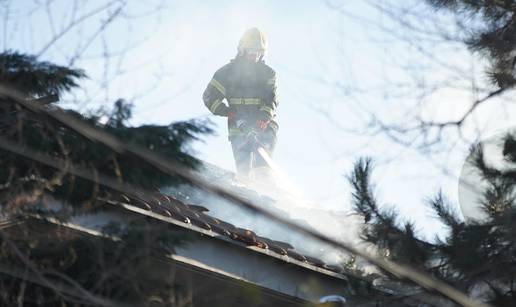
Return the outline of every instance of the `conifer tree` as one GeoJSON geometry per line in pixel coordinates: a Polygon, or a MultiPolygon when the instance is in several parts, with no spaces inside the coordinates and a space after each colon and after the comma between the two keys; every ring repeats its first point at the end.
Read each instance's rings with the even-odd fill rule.
{"type": "Polygon", "coordinates": [[[430,5],[438,9],[446,9],[458,17],[468,20],[467,24],[469,28],[467,29],[468,35],[465,42],[472,50],[477,51],[490,62],[490,66],[487,73],[493,83],[495,83],[501,89],[505,89],[513,87],[516,83],[516,76],[515,72],[516,64],[516,1],[512,0],[479,0],[475,1],[467,0],[426,0],[430,5]]]}
{"type": "MultiPolygon", "coordinates": [[[[447,228],[446,237],[427,241],[416,234],[417,225],[400,215],[393,209],[382,204],[375,196],[374,185],[371,180],[373,164],[370,158],[362,158],[357,161],[349,178],[353,191],[354,210],[364,219],[365,225],[361,233],[363,240],[374,246],[380,255],[426,272],[468,294],[494,306],[516,306],[515,282],[516,274],[516,230],[514,222],[516,211],[515,202],[516,172],[514,167],[501,168],[492,166],[487,160],[485,146],[481,144],[472,148],[470,158],[483,184],[477,187],[481,196],[479,203],[486,218],[465,222],[457,211],[458,205],[450,202],[441,192],[427,201],[427,205],[447,228]]],[[[483,88],[489,89],[490,94],[474,103],[461,121],[445,123],[460,126],[465,118],[480,104],[501,93],[513,89],[516,84],[516,0],[425,0],[431,7],[449,13],[457,19],[464,35],[464,43],[488,63],[486,74],[489,78],[483,88]]],[[[385,306],[418,306],[423,302],[427,304],[432,301],[428,296],[438,299],[434,306],[455,305],[438,294],[430,293],[405,280],[401,280],[387,272],[382,272],[386,283],[402,285],[391,299],[383,299],[385,306]],[[427,294],[422,300],[421,293],[427,294]]],[[[508,132],[498,149],[509,166],[516,164],[516,135],[508,132]]]]}
{"type": "MultiPolygon", "coordinates": [[[[57,231],[44,223],[31,219],[34,213],[60,219],[97,207],[97,199],[117,197],[118,193],[103,184],[101,180],[89,180],[73,174],[70,170],[74,168],[86,169],[99,178],[106,178],[142,189],[155,192],[157,188],[180,182],[179,178],[167,173],[129,153],[118,152],[89,138],[45,113],[34,111],[10,96],[0,94],[0,155],[0,214],[5,223],[20,222],[15,231],[3,230],[0,239],[0,306],[35,305],[33,306],[124,305],[130,302],[137,305],[174,306],[182,287],[172,279],[152,275],[147,266],[152,256],[173,252],[174,248],[184,242],[184,235],[179,236],[166,227],[139,221],[126,228],[111,224],[105,231],[107,236],[121,238],[121,241],[103,240],[77,236],[62,230],[57,231]],[[56,168],[28,155],[23,156],[13,151],[14,146],[49,161],[60,161],[60,167],[56,168]],[[45,207],[45,199],[48,195],[62,204],[59,209],[45,207]]],[[[11,51],[0,54],[0,86],[25,94],[30,102],[51,110],[63,113],[130,144],[143,147],[165,158],[189,168],[195,168],[200,162],[190,154],[190,142],[211,131],[208,122],[194,120],[162,126],[156,125],[128,126],[132,112],[130,104],[121,99],[116,101],[112,111],[106,114],[97,112],[81,114],[73,110],[62,110],[55,101],[66,92],[75,89],[86,75],[83,71],[40,61],[35,57],[11,51]]]]}
{"type": "MultiPolygon", "coordinates": [[[[363,240],[375,246],[379,254],[390,259],[428,273],[437,278],[478,299],[496,306],[516,306],[516,287],[514,281],[516,277],[516,227],[513,221],[516,216],[515,197],[514,191],[516,187],[516,171],[512,169],[497,170],[486,162],[483,146],[479,145],[472,150],[473,161],[482,178],[487,184],[482,192],[481,205],[488,218],[465,223],[460,217],[455,206],[449,202],[443,194],[439,193],[426,203],[448,230],[445,239],[436,238],[430,241],[420,238],[415,231],[416,225],[400,216],[394,209],[389,209],[381,205],[374,194],[374,185],[371,181],[372,171],[372,159],[362,158],[357,161],[349,178],[353,191],[353,204],[356,212],[363,217],[365,224],[361,232],[363,240]]],[[[428,297],[424,300],[418,297],[425,289],[413,290],[415,286],[408,281],[401,280],[386,272],[382,272],[388,282],[403,282],[402,290],[393,299],[399,298],[407,306],[418,306],[422,301],[428,303],[428,297]],[[403,294],[403,288],[412,294],[403,294]]],[[[516,163],[515,138],[508,135],[501,149],[509,162],[516,163]]],[[[437,306],[446,298],[440,297],[437,306]]],[[[391,302],[385,300],[385,305],[389,307],[391,302]]]]}

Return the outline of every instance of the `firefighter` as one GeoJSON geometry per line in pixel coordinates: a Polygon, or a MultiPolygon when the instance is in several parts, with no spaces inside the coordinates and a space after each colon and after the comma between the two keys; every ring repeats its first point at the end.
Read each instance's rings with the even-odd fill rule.
{"type": "Polygon", "coordinates": [[[235,58],[215,72],[203,95],[203,101],[207,108],[215,115],[227,117],[229,140],[231,144],[237,170],[238,178],[250,178],[265,177],[270,179],[271,171],[267,163],[250,144],[249,133],[251,131],[260,145],[271,157],[274,150],[278,126],[276,119],[276,114],[278,103],[276,92],[277,87],[276,72],[266,64],[263,59],[267,49],[267,40],[264,33],[256,28],[251,28],[244,33],[238,44],[238,52],[235,58]]]}

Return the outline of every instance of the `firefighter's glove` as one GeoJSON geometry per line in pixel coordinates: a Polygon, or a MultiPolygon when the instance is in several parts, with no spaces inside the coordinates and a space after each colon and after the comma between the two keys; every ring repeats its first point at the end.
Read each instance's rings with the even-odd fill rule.
{"type": "Polygon", "coordinates": [[[229,111],[227,115],[229,123],[230,122],[235,122],[236,120],[236,116],[237,116],[236,112],[229,111]]]}
{"type": "Polygon", "coordinates": [[[267,120],[258,120],[256,124],[257,128],[262,131],[265,131],[267,128],[269,124],[269,121],[267,120]]]}

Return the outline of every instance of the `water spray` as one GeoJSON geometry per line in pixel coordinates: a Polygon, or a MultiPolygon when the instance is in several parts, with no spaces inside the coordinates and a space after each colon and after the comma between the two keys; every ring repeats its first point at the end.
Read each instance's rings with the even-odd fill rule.
{"type": "Polygon", "coordinates": [[[256,151],[264,160],[269,166],[273,173],[275,181],[280,187],[299,199],[302,203],[306,203],[306,199],[302,194],[300,190],[296,187],[286,174],[270,156],[267,152],[263,147],[258,147],[256,151]]]}

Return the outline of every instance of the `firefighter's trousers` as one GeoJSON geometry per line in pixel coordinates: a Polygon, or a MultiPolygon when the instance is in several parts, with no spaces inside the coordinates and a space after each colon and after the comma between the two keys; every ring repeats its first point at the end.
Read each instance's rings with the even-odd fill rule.
{"type": "MultiPolygon", "coordinates": [[[[235,161],[237,172],[240,177],[249,178],[253,178],[253,173],[256,169],[265,168],[269,168],[267,163],[256,151],[255,147],[253,148],[252,144],[249,144],[249,140],[247,137],[238,135],[231,138],[231,142],[233,154],[235,161]]],[[[257,138],[262,148],[266,150],[268,154],[272,157],[276,141],[276,132],[272,129],[269,128],[263,132],[259,133],[257,138]]]]}

